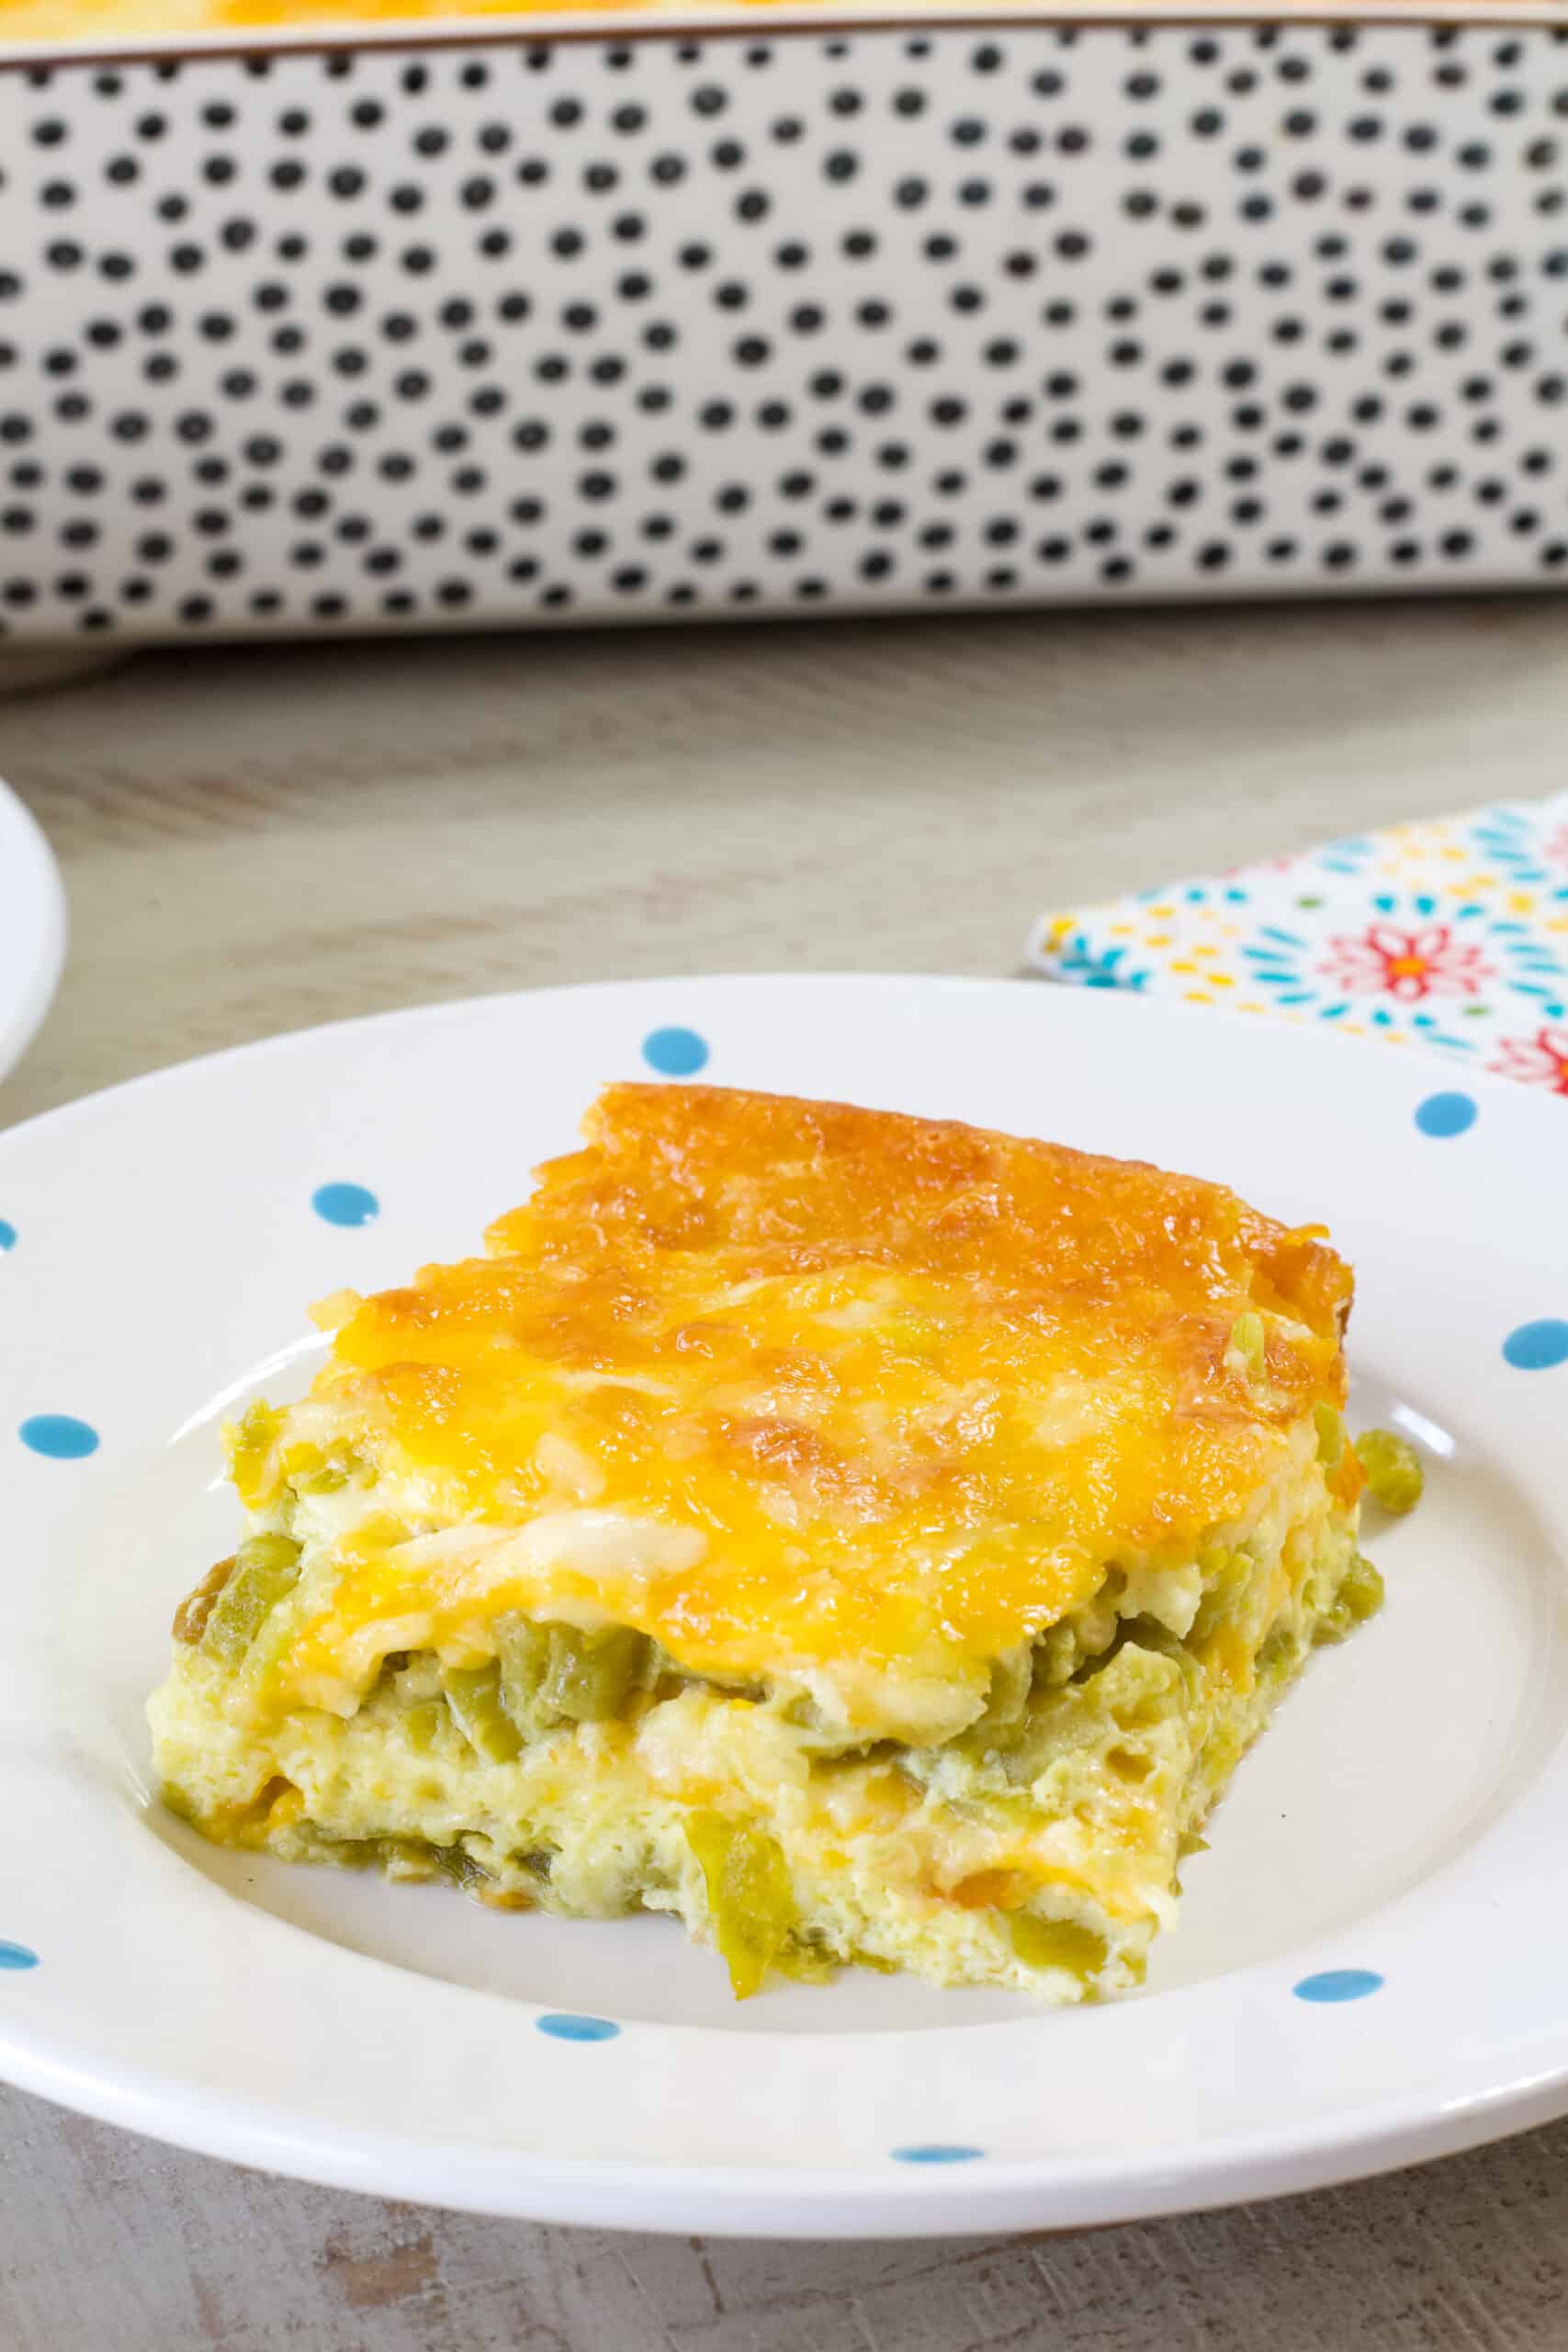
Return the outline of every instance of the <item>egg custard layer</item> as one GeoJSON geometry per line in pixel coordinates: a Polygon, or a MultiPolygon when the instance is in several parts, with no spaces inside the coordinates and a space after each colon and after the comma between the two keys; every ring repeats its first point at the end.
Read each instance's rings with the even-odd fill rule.
{"type": "Polygon", "coordinates": [[[1241,1754],[1309,1653],[1376,1607],[1380,1580],[1355,1546],[1361,1473],[1340,1420],[1351,1274],[1314,1228],[1284,1229],[1215,1184],[945,1123],[703,1086],[610,1087],[588,1114],[584,1148],[541,1169],[532,1198],[490,1229],[487,1257],[423,1270],[407,1288],[326,1303],[332,1351],[304,1401],[253,1408],[224,1434],[248,1532],[176,1612],[172,1672],[149,1706],[165,1801],[218,1843],[453,1883],[493,1905],[591,1917],[671,1910],[725,1959],[736,1991],[853,1962],[1075,1999],[1136,1983],[1154,1931],[1174,1918],[1178,1863],[1241,1754]]]}

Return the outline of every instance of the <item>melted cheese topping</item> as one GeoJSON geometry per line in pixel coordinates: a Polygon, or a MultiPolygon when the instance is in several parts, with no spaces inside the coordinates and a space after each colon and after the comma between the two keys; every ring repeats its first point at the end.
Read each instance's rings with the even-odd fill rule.
{"type": "MultiPolygon", "coordinates": [[[[451,22],[502,17],[526,19],[569,14],[675,13],[680,0],[0,0],[0,39],[87,45],[115,35],[123,38],[218,34],[255,29],[318,29],[365,23],[451,22]]],[[[766,0],[741,0],[741,5],[754,7],[766,0]]]]}
{"type": "Polygon", "coordinates": [[[534,1197],[491,1229],[491,1258],[424,1270],[409,1287],[336,1306],[342,1327],[295,1429],[344,1437],[378,1468],[379,1498],[419,1539],[344,1535],[330,1610],[303,1633],[319,1669],[374,1624],[415,1624],[437,1646],[461,1644],[501,1610],[636,1625],[699,1672],[778,1676],[852,1664],[866,1681],[971,1680],[986,1662],[1041,1632],[1097,1590],[1111,1562],[1180,1564],[1213,1532],[1246,1522],[1302,1452],[1303,1416],[1345,1390],[1340,1340],[1352,1280],[1314,1230],[1287,1231],[1213,1184],[948,1124],[707,1087],[612,1087],[589,1114],[586,1149],[545,1167],[534,1197]],[[1240,1313],[1261,1316],[1267,1340],[1260,1367],[1232,1342],[1240,1313]]]}

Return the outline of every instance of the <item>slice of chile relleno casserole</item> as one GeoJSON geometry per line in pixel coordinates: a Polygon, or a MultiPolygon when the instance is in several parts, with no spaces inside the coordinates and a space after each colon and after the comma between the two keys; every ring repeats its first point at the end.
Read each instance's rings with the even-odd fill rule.
{"type": "Polygon", "coordinates": [[[1376,1606],[1380,1581],[1355,1544],[1361,1471],[1341,1423],[1350,1272],[1313,1228],[1286,1230],[1217,1185],[951,1124],[705,1087],[610,1087],[588,1114],[585,1148],[544,1167],[531,1200],[491,1227],[488,1256],[422,1272],[407,1288],[326,1304],[332,1351],[304,1402],[253,1406],[226,1439],[249,1532],[177,1611],[172,1672],[150,1707],[166,1802],[220,1843],[453,1883],[491,1905],[584,1917],[670,1910],[724,1957],[736,1991],[851,1962],[1073,2000],[1139,1982],[1152,1935],[1176,1914],[1178,1865],[1242,1753],[1310,1652],[1376,1606]]]}

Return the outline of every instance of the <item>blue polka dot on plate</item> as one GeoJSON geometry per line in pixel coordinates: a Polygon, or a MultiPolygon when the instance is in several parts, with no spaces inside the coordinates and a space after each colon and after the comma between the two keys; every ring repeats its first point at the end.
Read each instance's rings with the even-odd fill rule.
{"type": "Polygon", "coordinates": [[[892,2153],[897,2161],[917,2165],[941,2165],[971,2161],[981,2157],[985,2152],[976,2147],[954,2143],[919,2143],[895,2149],[892,2153]]]}
{"type": "Polygon", "coordinates": [[[617,2038],[621,2030],[619,2025],[609,2019],[588,2015],[570,2013],[549,2013],[539,2017],[536,2021],[537,2030],[552,2038],[573,2042],[599,2042],[617,2038]]]}
{"type": "Polygon", "coordinates": [[[1297,1982],[1292,1988],[1297,1998],[1315,2004],[1335,2004],[1359,2000],[1381,1989],[1384,1983],[1383,1976],[1368,1969],[1343,1968],[1309,1974],[1297,1982]]]}
{"type": "Polygon", "coordinates": [[[17,1433],[23,1444],[42,1456],[64,1460],[82,1459],[96,1451],[99,1442],[98,1433],[89,1423],[72,1416],[49,1412],[29,1417],[20,1423],[17,1433]]]}
{"type": "Polygon", "coordinates": [[[1508,1334],[1501,1349],[1506,1360],[1516,1368],[1530,1370],[1549,1369],[1568,1362],[1568,1321],[1550,1317],[1520,1325],[1508,1334]]]}
{"type": "Polygon", "coordinates": [[[345,1227],[364,1227],[378,1216],[380,1205],[377,1195],[363,1186],[352,1182],[333,1182],[320,1186],[312,1194],[312,1207],[328,1223],[345,1227]]]}
{"type": "Polygon", "coordinates": [[[697,1033],[683,1026],[669,1026],[654,1030],[643,1040],[642,1054],[649,1066],[659,1074],[672,1077],[691,1076],[704,1068],[710,1057],[706,1041],[697,1033]]]}
{"type": "Polygon", "coordinates": [[[1473,1125],[1479,1114],[1478,1106],[1471,1095],[1459,1091],[1440,1091],[1426,1097],[1418,1105],[1415,1114],[1415,1124],[1423,1134],[1435,1138],[1448,1138],[1462,1134],[1473,1125]]]}
{"type": "Polygon", "coordinates": [[[4,1218],[0,1218],[0,1252],[8,1251],[16,1247],[17,1238],[17,1228],[4,1218]]]}
{"type": "Polygon", "coordinates": [[[38,1954],[26,1946],[13,1941],[0,1940],[0,1970],[17,1972],[32,1969],[39,1964],[38,1954]]]}

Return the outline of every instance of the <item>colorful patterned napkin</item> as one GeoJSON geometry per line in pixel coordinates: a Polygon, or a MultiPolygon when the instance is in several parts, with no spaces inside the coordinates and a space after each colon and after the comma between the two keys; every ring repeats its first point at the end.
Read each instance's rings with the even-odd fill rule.
{"type": "Polygon", "coordinates": [[[1568,791],[1545,798],[1341,839],[1292,857],[1039,920],[1028,944],[1030,965],[1055,979],[1337,1023],[1346,1030],[1434,1046],[1477,1065],[1568,1096],[1568,791]]]}

